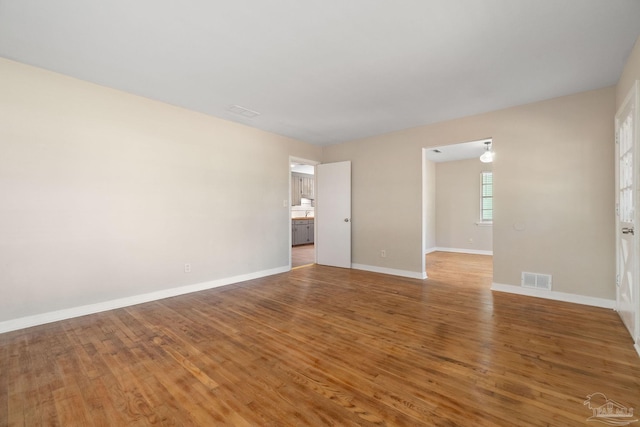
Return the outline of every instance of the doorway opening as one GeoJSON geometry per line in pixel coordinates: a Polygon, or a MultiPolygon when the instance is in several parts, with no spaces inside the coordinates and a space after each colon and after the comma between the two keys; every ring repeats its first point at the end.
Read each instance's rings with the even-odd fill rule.
{"type": "Polygon", "coordinates": [[[291,224],[290,239],[290,260],[291,268],[297,268],[312,265],[316,262],[315,239],[315,195],[316,191],[315,174],[315,166],[319,163],[312,161],[298,158],[290,157],[290,204],[290,220],[291,224]]]}
{"type": "Polygon", "coordinates": [[[442,253],[463,254],[478,257],[478,263],[484,258],[492,264],[493,246],[493,164],[483,162],[479,159],[488,149],[493,150],[493,142],[491,138],[484,138],[475,141],[436,147],[422,148],[423,170],[423,192],[423,271],[428,278],[442,264],[428,259],[428,255],[435,252],[442,253]]]}

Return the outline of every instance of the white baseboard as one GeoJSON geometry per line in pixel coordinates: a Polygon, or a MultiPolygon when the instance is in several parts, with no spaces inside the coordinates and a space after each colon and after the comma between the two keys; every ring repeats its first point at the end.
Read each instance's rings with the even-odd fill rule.
{"type": "Polygon", "coordinates": [[[426,255],[431,253],[434,252],[438,251],[438,248],[436,247],[431,247],[433,248],[426,249],[424,253],[426,255]]]}
{"type": "Polygon", "coordinates": [[[586,296],[561,292],[527,288],[521,286],[493,283],[491,287],[491,291],[496,291],[516,294],[536,297],[554,300],[579,304],[600,307],[610,309],[615,309],[616,305],[616,301],[607,299],[586,296]]]}
{"type": "Polygon", "coordinates": [[[190,285],[172,288],[159,291],[92,304],[44,313],[0,322],[0,333],[3,333],[49,323],[120,308],[186,294],[205,290],[290,271],[290,266],[286,266],[277,268],[226,278],[190,285]]]}
{"type": "Polygon", "coordinates": [[[383,267],[367,265],[359,264],[352,264],[352,268],[355,269],[373,272],[392,275],[411,278],[418,279],[427,279],[426,273],[421,273],[412,271],[393,269],[383,267]]]}
{"type": "Polygon", "coordinates": [[[462,253],[470,254],[485,255],[493,255],[493,251],[485,250],[464,249],[462,248],[452,248],[438,247],[434,249],[437,251],[447,252],[462,253]]]}
{"type": "Polygon", "coordinates": [[[635,345],[634,343],[634,347],[636,351],[637,352],[639,357],[640,357],[640,343],[636,343],[635,345]]]}

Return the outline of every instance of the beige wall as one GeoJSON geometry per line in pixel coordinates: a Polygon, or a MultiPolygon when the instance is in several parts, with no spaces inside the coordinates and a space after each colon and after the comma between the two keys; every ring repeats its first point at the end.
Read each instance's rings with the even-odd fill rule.
{"type": "Polygon", "coordinates": [[[9,61],[0,58],[0,285],[0,321],[219,279],[288,266],[290,215],[282,201],[289,199],[289,156],[320,160],[321,149],[297,141],[9,61]],[[192,273],[184,274],[184,263],[191,263],[192,273]]]}
{"type": "Polygon", "coordinates": [[[353,258],[356,263],[416,272],[422,268],[422,173],[421,148],[492,137],[496,154],[493,170],[495,179],[495,219],[493,229],[494,283],[519,285],[521,271],[552,274],[555,291],[609,299],[615,299],[614,275],[613,118],[615,111],[615,88],[611,87],[550,100],[326,147],[324,153],[324,161],[352,160],[353,183],[353,258]],[[388,249],[383,265],[377,253],[380,248],[388,249]]]}
{"type": "Polygon", "coordinates": [[[620,108],[631,88],[634,81],[640,79],[640,36],[637,40],[624,68],[616,88],[616,110],[620,108]]]}
{"type": "Polygon", "coordinates": [[[493,230],[492,226],[477,225],[480,219],[480,193],[481,171],[492,171],[492,164],[481,163],[477,158],[459,161],[441,162],[436,164],[436,202],[436,247],[466,251],[478,251],[489,252],[493,250],[492,238],[493,230]]]}
{"type": "Polygon", "coordinates": [[[494,282],[518,285],[521,270],[554,274],[554,290],[602,298],[615,299],[613,211],[613,115],[634,79],[640,78],[640,48],[637,42],[618,86],[326,147],[322,150],[300,142],[9,61],[0,58],[0,284],[0,321],[212,280],[279,268],[288,265],[288,211],[281,202],[288,198],[289,156],[326,161],[352,160],[353,263],[421,273],[424,268],[423,251],[434,237],[430,208],[422,195],[430,194],[423,177],[435,172],[433,168],[424,173],[422,148],[492,137],[498,157],[494,164],[496,203],[494,231],[494,282]],[[192,264],[192,273],[183,273],[184,263],[192,264]],[[381,259],[378,249],[386,249],[387,257],[381,259]]]}
{"type": "Polygon", "coordinates": [[[405,134],[401,132],[392,136],[386,135],[324,147],[323,162],[351,160],[352,164],[352,262],[356,264],[385,268],[421,274],[423,262],[422,257],[423,245],[422,214],[423,210],[422,193],[422,161],[421,146],[411,143],[401,136],[405,134]],[[386,250],[386,258],[379,257],[381,248],[386,250]]]}

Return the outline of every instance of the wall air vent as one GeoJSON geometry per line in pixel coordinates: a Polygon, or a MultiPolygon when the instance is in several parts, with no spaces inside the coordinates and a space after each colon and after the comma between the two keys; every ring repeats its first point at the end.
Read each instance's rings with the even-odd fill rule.
{"type": "Polygon", "coordinates": [[[552,277],[551,275],[535,273],[526,272],[522,272],[521,285],[523,287],[545,290],[551,290],[552,284],[552,277]]]}

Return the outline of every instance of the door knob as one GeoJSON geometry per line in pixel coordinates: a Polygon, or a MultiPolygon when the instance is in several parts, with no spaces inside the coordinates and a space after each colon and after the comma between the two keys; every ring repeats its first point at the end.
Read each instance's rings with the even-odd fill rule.
{"type": "Polygon", "coordinates": [[[622,228],[622,233],[625,234],[629,234],[634,235],[634,228],[632,227],[626,227],[622,228]]]}
{"type": "Polygon", "coordinates": [[[348,222],[350,221],[349,218],[345,218],[344,221],[345,222],[349,223],[348,222]]]}

